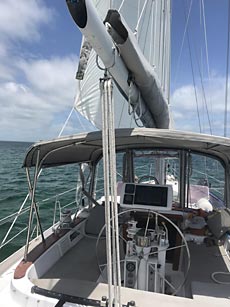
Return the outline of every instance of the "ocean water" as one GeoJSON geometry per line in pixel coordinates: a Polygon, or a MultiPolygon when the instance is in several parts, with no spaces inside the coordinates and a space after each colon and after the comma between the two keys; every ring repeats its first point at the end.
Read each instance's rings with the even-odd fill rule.
{"type": "MultiPolygon", "coordinates": [[[[27,186],[25,170],[22,167],[23,162],[24,158],[27,148],[31,145],[30,143],[14,142],[2,142],[1,140],[0,145],[0,220],[14,212],[16,212],[20,206],[27,193],[27,186]]],[[[22,244],[22,240],[21,242],[16,241],[17,243],[11,244],[6,248],[0,249],[0,260],[1,260],[18,248],[22,244]]],[[[3,238],[7,230],[10,226],[11,222],[8,222],[0,227],[0,240],[3,238]]],[[[23,221],[15,225],[14,233],[20,230],[23,225],[23,221]]]]}
{"type": "MultiPolygon", "coordinates": [[[[0,141],[0,243],[2,241],[12,223],[13,219],[6,221],[1,221],[6,217],[17,212],[22,204],[28,192],[28,187],[25,169],[22,167],[26,152],[32,144],[30,143],[18,142],[6,142],[0,141]]],[[[75,175],[70,172],[70,167],[68,166],[43,171],[40,177],[37,189],[36,200],[39,206],[39,211],[42,221],[42,227],[45,229],[52,224],[54,218],[53,214],[55,202],[62,207],[66,206],[69,202],[75,198],[75,189],[78,176],[78,170],[76,165],[76,170],[75,175]],[[62,195],[57,199],[54,195],[59,194],[64,193],[62,192],[73,189],[71,191],[63,196],[62,195]],[[47,201],[41,201],[45,199],[47,201]]],[[[26,238],[26,231],[24,231],[15,239],[1,249],[0,250],[0,262],[19,248],[25,244],[26,238]]],[[[8,238],[8,240],[27,227],[28,223],[28,211],[18,218],[8,238]]],[[[30,205],[30,201],[28,200],[24,207],[25,208],[30,205]]],[[[59,215],[58,209],[55,218],[58,219],[59,215]]],[[[76,206],[75,202],[72,207],[76,206]]]]}

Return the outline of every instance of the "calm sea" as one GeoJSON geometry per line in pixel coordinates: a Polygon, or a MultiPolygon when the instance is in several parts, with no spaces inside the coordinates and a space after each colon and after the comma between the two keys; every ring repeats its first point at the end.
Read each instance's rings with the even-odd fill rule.
{"type": "MultiPolygon", "coordinates": [[[[6,142],[0,141],[0,220],[14,212],[16,212],[20,206],[27,193],[27,186],[25,170],[22,167],[24,157],[27,149],[31,145],[30,143],[14,142],[6,142]]],[[[0,260],[4,258],[8,254],[10,254],[13,250],[18,248],[22,242],[15,241],[18,243],[11,244],[6,248],[0,249],[0,260]]],[[[4,236],[11,223],[12,222],[8,222],[0,227],[0,238],[1,240],[4,236]]],[[[16,231],[20,231],[22,225],[17,223],[15,229],[14,234],[16,231]]]]}
{"type": "MultiPolygon", "coordinates": [[[[13,213],[17,212],[22,204],[28,192],[28,188],[25,169],[22,167],[26,152],[32,144],[30,143],[18,142],[10,142],[0,141],[0,245],[12,223],[13,219],[6,221],[1,220],[13,213]]],[[[39,208],[43,223],[42,225],[44,229],[53,223],[53,211],[55,204],[60,205],[62,207],[68,204],[75,196],[74,186],[76,188],[77,168],[75,177],[70,171],[69,166],[45,170],[41,174],[37,191],[36,200],[39,204],[39,208]],[[55,195],[73,189],[65,197],[61,196],[57,199],[55,195]],[[45,199],[47,201],[41,201],[45,199]]],[[[28,224],[28,210],[26,213],[19,217],[12,230],[7,240],[11,239],[11,238],[23,230],[20,236],[18,236],[16,240],[12,240],[9,244],[0,249],[0,261],[25,244],[26,236],[26,230],[24,231],[28,224]]],[[[30,201],[28,200],[24,207],[25,208],[30,205],[30,201]]],[[[56,218],[58,218],[59,211],[57,210],[56,218]]]]}

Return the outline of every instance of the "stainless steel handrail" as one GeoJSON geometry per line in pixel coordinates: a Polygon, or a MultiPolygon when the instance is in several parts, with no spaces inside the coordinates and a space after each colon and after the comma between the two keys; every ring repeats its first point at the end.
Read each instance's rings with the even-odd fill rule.
{"type": "MultiPolygon", "coordinates": [[[[0,226],[2,226],[11,221],[13,221],[11,224],[4,237],[1,241],[0,244],[0,250],[5,246],[11,242],[28,229],[28,225],[20,231],[18,232],[12,237],[8,240],[7,239],[12,231],[16,222],[20,216],[21,216],[28,212],[30,208],[30,206],[23,208],[29,198],[29,194],[27,194],[18,211],[7,216],[1,219],[0,220],[0,226]]],[[[49,201],[57,198],[58,197],[62,196],[75,190],[77,188],[72,188],[68,190],[58,194],[54,196],[49,197],[38,202],[37,205],[40,205],[40,207],[49,201]]],[[[72,201],[61,208],[65,208],[74,204],[77,201],[72,201]]]]}

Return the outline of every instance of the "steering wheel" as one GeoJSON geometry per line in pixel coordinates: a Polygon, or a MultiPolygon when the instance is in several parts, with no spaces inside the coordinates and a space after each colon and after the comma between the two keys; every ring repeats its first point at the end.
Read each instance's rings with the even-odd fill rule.
{"type": "MultiPolygon", "coordinates": [[[[130,219],[130,212],[138,212],[147,213],[148,215],[146,223],[148,229],[149,217],[150,216],[156,220],[158,220],[158,217],[166,221],[174,227],[177,232],[180,236],[181,240],[181,245],[172,247],[167,246],[165,249],[157,250],[159,251],[150,252],[149,256],[157,254],[163,251],[167,252],[173,250],[185,248],[186,252],[187,260],[185,263],[187,263],[184,272],[184,277],[179,284],[175,285],[165,277],[162,277],[166,285],[172,289],[171,293],[166,294],[176,295],[181,288],[182,288],[186,281],[190,267],[190,253],[188,245],[186,240],[183,234],[177,225],[165,216],[153,210],[141,209],[131,209],[120,212],[118,215],[119,219],[122,220],[122,224],[123,224],[130,219]]],[[[102,261],[99,256],[100,255],[100,251],[99,247],[101,240],[105,240],[105,236],[101,236],[105,231],[106,223],[104,225],[101,229],[97,238],[96,247],[96,253],[97,261],[100,272],[101,277],[105,283],[107,282],[106,275],[107,269],[106,256],[102,261]]],[[[123,233],[119,233],[120,242],[128,243],[126,238],[125,238],[123,233]]],[[[122,265],[125,260],[125,256],[120,249],[120,264],[122,265]]],[[[110,226],[112,223],[112,218],[110,221],[110,226]]],[[[120,247],[124,245],[120,244],[120,247]]]]}
{"type": "Polygon", "coordinates": [[[148,181],[155,181],[154,182],[154,184],[159,184],[159,182],[157,178],[155,176],[151,175],[145,175],[141,176],[138,180],[138,183],[142,183],[143,181],[147,181],[146,183],[148,183],[148,181]]]}

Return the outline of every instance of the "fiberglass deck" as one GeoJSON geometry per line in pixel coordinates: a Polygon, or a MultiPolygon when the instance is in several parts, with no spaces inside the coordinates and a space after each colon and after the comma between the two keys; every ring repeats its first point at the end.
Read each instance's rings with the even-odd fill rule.
{"type": "MultiPolygon", "coordinates": [[[[66,293],[71,294],[76,293],[76,284],[87,282],[96,282],[101,281],[100,276],[100,271],[98,265],[96,254],[96,239],[86,237],[81,240],[57,262],[39,279],[34,281],[35,284],[45,288],[50,287],[54,290],[61,289],[66,293]],[[69,286],[73,284],[74,286],[69,286]]],[[[207,247],[203,244],[198,245],[194,243],[190,243],[189,245],[191,256],[191,265],[186,285],[186,297],[191,298],[195,295],[202,295],[203,290],[207,296],[218,296],[225,298],[229,296],[227,291],[223,291],[226,285],[217,284],[212,281],[211,276],[212,273],[218,271],[227,272],[228,270],[226,264],[222,258],[218,246],[213,246],[207,247]]],[[[105,240],[102,240],[100,248],[100,253],[99,257],[105,258],[105,240]]],[[[220,279],[224,282],[223,278],[220,279]]]]}

